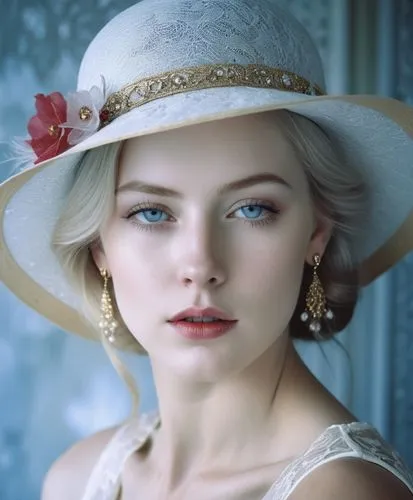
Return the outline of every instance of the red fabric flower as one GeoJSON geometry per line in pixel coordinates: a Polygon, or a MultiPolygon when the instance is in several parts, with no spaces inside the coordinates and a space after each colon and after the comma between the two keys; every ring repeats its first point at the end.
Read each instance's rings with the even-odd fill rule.
{"type": "Polygon", "coordinates": [[[68,143],[68,136],[71,130],[70,128],[61,128],[60,125],[66,122],[67,116],[67,103],[60,92],[55,92],[48,95],[38,94],[35,97],[37,114],[31,118],[28,124],[28,129],[31,139],[27,141],[37,156],[36,164],[56,156],[65,151],[70,147],[68,143]]]}

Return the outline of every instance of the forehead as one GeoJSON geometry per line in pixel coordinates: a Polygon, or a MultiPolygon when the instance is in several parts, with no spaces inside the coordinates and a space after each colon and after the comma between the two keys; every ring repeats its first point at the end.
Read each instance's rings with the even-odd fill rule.
{"type": "Polygon", "coordinates": [[[119,164],[119,183],[127,182],[135,179],[162,182],[194,182],[202,180],[204,182],[230,181],[235,177],[265,172],[271,172],[284,177],[287,182],[293,184],[303,180],[304,173],[291,145],[283,132],[283,121],[274,114],[262,113],[194,125],[128,140],[124,145],[119,164]]]}

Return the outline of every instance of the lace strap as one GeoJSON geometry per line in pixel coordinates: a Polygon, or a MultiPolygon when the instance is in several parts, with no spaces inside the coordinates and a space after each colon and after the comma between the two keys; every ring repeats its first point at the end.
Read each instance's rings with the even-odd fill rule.
{"type": "Polygon", "coordinates": [[[121,474],[126,461],[130,455],[141,448],[159,424],[159,416],[157,412],[143,414],[140,418],[130,419],[118,429],[102,452],[96,465],[92,471],[83,496],[81,500],[114,500],[119,492],[121,474]]]}
{"type": "Polygon", "coordinates": [[[325,463],[344,457],[357,457],[378,464],[396,475],[409,489],[413,494],[413,474],[408,468],[399,455],[385,442],[376,429],[367,423],[353,422],[353,423],[330,426],[310,447],[306,452],[287,466],[262,500],[286,500],[301,481],[315,469],[325,463]]]}
{"type": "Polygon", "coordinates": [[[349,441],[349,445],[354,449],[358,457],[381,466],[391,472],[403,482],[413,495],[413,471],[407,465],[400,455],[390,444],[386,442],[375,428],[367,424],[359,428],[347,424],[341,428],[342,436],[349,441]]]}

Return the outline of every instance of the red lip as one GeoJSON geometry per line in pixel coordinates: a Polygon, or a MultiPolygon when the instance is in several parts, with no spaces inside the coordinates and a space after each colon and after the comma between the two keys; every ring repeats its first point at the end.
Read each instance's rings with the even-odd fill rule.
{"type": "Polygon", "coordinates": [[[177,333],[191,340],[201,340],[214,339],[224,335],[236,326],[237,321],[224,321],[220,320],[218,321],[203,323],[193,323],[185,321],[179,321],[171,322],[171,324],[177,333]]]}
{"type": "Polygon", "coordinates": [[[188,317],[215,317],[227,321],[237,321],[228,314],[221,310],[214,307],[208,307],[203,309],[195,306],[186,309],[178,313],[167,321],[172,322],[176,322],[184,319],[188,317]]]}

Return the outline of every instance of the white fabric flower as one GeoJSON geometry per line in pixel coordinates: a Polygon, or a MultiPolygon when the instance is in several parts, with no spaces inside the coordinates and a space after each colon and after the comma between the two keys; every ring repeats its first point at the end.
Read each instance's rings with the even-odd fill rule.
{"type": "Polygon", "coordinates": [[[60,126],[72,129],[68,137],[68,144],[73,145],[78,144],[97,131],[99,127],[100,121],[99,113],[105,102],[104,93],[99,87],[95,86],[88,91],[84,90],[68,94],[66,99],[67,103],[67,121],[60,126]]]}

